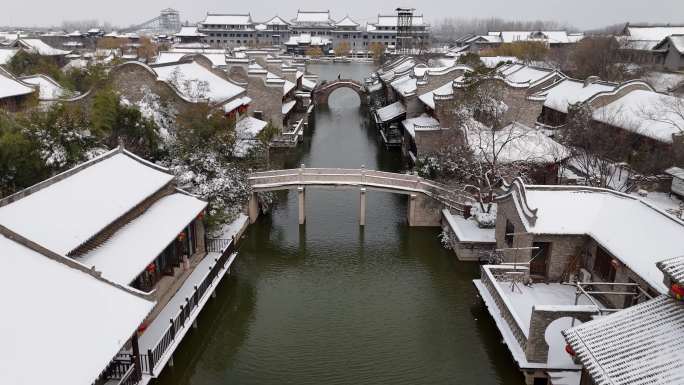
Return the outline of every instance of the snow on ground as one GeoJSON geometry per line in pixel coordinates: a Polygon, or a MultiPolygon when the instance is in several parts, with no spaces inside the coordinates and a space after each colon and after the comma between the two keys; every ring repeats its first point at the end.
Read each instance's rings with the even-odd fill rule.
{"type": "MultiPolygon", "coordinates": [[[[522,323],[521,328],[529,332],[533,306],[546,305],[575,305],[575,299],[576,287],[554,283],[547,284],[543,283],[538,283],[528,286],[521,284],[516,285],[515,290],[511,290],[511,282],[496,282],[509,300],[513,311],[522,323]]],[[[573,365],[572,359],[565,351],[566,342],[560,332],[571,327],[572,318],[563,318],[549,325],[545,333],[546,340],[549,345],[548,365],[559,367],[573,365]]],[[[586,296],[581,296],[577,301],[577,305],[594,305],[586,296]]],[[[580,325],[580,321],[576,320],[574,325],[580,325]]]]}
{"type": "Polygon", "coordinates": [[[495,234],[495,228],[480,228],[476,222],[474,216],[467,219],[460,215],[453,215],[447,210],[443,210],[443,214],[452,230],[460,242],[487,243],[496,243],[495,234]]]}

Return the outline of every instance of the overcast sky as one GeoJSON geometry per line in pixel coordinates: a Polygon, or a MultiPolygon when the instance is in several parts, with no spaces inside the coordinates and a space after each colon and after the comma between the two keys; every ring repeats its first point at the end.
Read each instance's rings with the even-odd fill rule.
{"type": "Polygon", "coordinates": [[[294,17],[298,8],[309,10],[330,9],[333,19],[338,20],[348,14],[361,24],[372,19],[379,13],[388,13],[398,6],[414,7],[432,23],[446,16],[461,17],[497,17],[515,20],[553,20],[570,24],[583,29],[594,28],[629,21],[684,23],[684,0],[421,0],[342,0],[332,1],[310,0],[264,0],[248,1],[220,0],[53,0],[1,0],[0,25],[44,26],[59,25],[65,20],[97,19],[102,22],[107,21],[115,25],[127,25],[140,23],[156,16],[162,8],[171,7],[180,11],[182,20],[194,22],[202,19],[207,11],[242,13],[250,12],[255,20],[260,21],[277,14],[289,20],[294,17]]]}

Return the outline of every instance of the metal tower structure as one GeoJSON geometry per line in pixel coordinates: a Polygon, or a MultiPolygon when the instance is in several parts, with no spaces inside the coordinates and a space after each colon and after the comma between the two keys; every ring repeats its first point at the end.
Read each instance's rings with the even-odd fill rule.
{"type": "Polygon", "coordinates": [[[414,8],[396,8],[397,16],[397,44],[396,51],[402,53],[409,53],[413,47],[414,38],[413,27],[413,14],[415,10],[414,8]]]}
{"type": "Polygon", "coordinates": [[[125,32],[132,32],[134,31],[142,33],[159,34],[173,34],[179,31],[181,26],[180,16],[178,10],[168,8],[161,10],[160,15],[154,18],[137,25],[132,26],[123,30],[125,32]]]}

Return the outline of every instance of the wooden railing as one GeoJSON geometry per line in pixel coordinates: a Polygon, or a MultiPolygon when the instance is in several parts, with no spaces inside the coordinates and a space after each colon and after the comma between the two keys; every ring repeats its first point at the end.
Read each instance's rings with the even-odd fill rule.
{"type": "Polygon", "coordinates": [[[118,354],[107,366],[95,380],[92,384],[97,384],[106,382],[110,380],[118,380],[121,385],[124,380],[131,381],[135,380],[135,382],[131,382],[132,385],[138,382],[140,378],[140,374],[135,372],[134,357],[132,354],[123,354],[118,354]]]}
{"type": "Polygon", "coordinates": [[[415,192],[424,194],[439,201],[449,208],[462,212],[464,204],[472,199],[466,192],[451,189],[444,185],[412,175],[361,169],[317,168],[302,168],[295,169],[273,170],[254,173],[249,178],[250,186],[256,191],[264,191],[284,189],[298,186],[317,185],[321,186],[330,185],[341,185],[365,187],[393,190],[399,193],[408,193],[415,192]]]}
{"type": "Polygon", "coordinates": [[[179,310],[175,317],[169,319],[169,325],[165,332],[160,338],[153,348],[147,350],[147,353],[141,355],[141,366],[143,373],[152,374],[154,373],[155,366],[171,345],[176,339],[178,331],[187,326],[186,324],[192,313],[197,307],[207,291],[226,264],[231,255],[235,250],[235,246],[234,239],[229,240],[225,239],[207,239],[207,249],[211,252],[220,252],[221,254],[210,268],[209,272],[198,285],[194,286],[193,292],[190,296],[185,298],[185,303],[181,305],[179,310]]]}

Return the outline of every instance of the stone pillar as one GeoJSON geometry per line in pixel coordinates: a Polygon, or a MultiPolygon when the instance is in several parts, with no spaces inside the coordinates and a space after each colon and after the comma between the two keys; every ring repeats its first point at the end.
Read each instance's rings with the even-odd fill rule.
{"type": "Polygon", "coordinates": [[[359,218],[360,226],[365,226],[366,218],[366,188],[361,188],[360,191],[360,197],[359,214],[359,218]]]}
{"type": "Polygon", "coordinates": [[[258,193],[254,192],[251,192],[249,200],[248,209],[250,224],[254,224],[257,219],[259,215],[259,210],[258,193]]]}
{"type": "Polygon", "coordinates": [[[297,188],[298,194],[298,208],[299,224],[301,225],[305,224],[305,187],[301,186],[297,188]]]}
{"type": "Polygon", "coordinates": [[[415,194],[411,194],[409,195],[408,206],[408,213],[407,211],[408,224],[410,227],[415,226],[415,221],[416,203],[417,195],[415,194]]]}

